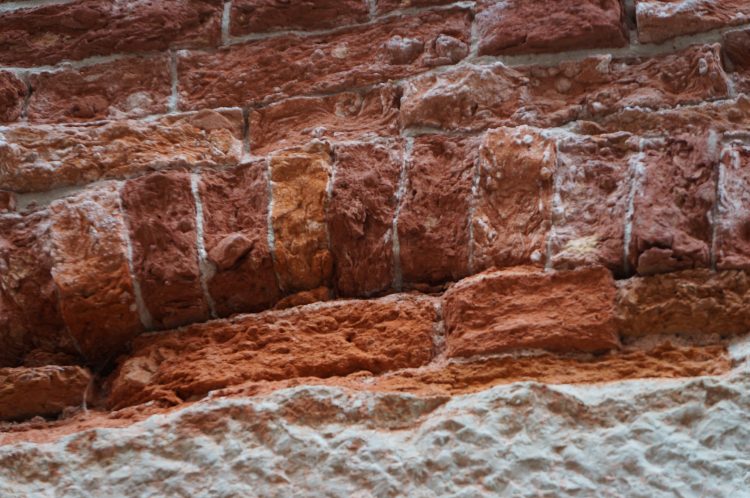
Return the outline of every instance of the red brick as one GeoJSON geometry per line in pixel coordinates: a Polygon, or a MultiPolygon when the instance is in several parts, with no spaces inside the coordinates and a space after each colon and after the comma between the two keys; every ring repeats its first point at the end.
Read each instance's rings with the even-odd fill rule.
{"type": "Polygon", "coordinates": [[[239,36],[256,33],[262,33],[279,30],[315,30],[335,28],[351,24],[368,22],[369,10],[365,0],[306,0],[290,2],[280,2],[276,0],[234,0],[232,4],[230,33],[235,36],[239,36]]]}
{"type": "Polygon", "coordinates": [[[266,160],[261,160],[244,164],[235,168],[216,171],[205,170],[201,173],[200,192],[203,208],[205,248],[209,259],[214,266],[213,274],[208,281],[208,288],[219,316],[227,316],[234,313],[258,311],[272,307],[281,296],[273,265],[273,261],[268,242],[268,212],[269,196],[266,160]]]}
{"type": "Polygon", "coordinates": [[[741,269],[750,272],[750,147],[741,143],[737,142],[727,146],[722,154],[721,159],[717,205],[717,213],[715,238],[716,264],[718,269],[741,269]]]}
{"type": "Polygon", "coordinates": [[[428,12],[413,16],[388,20],[362,28],[343,30],[335,33],[308,37],[285,36],[226,47],[215,53],[191,52],[180,56],[178,65],[181,106],[188,109],[254,104],[296,95],[343,90],[368,85],[423,72],[434,66],[456,62],[468,54],[470,13],[462,8],[435,12],[428,12]],[[463,55],[448,50],[449,41],[454,39],[466,46],[467,50],[463,55]],[[413,43],[405,39],[420,40],[413,43]]]}
{"type": "Polygon", "coordinates": [[[203,295],[200,279],[197,244],[196,209],[192,192],[190,174],[182,171],[170,171],[154,173],[126,181],[122,190],[122,200],[126,213],[133,253],[133,266],[136,277],[140,283],[145,304],[156,328],[172,328],[189,323],[206,320],[209,315],[208,305],[203,295]]]}
{"type": "Polygon", "coordinates": [[[678,36],[694,34],[728,26],[743,24],[750,22],[750,1],[746,0],[636,0],[636,16],[639,41],[643,43],[658,43],[678,36]]]}
{"type": "Polygon", "coordinates": [[[397,223],[403,283],[437,284],[460,279],[468,274],[469,211],[473,178],[478,146],[477,140],[440,136],[421,136],[414,140],[413,148],[408,158],[407,180],[397,223]]]}
{"type": "Polygon", "coordinates": [[[171,94],[171,84],[168,55],[149,57],[131,57],[77,69],[67,67],[54,71],[46,71],[28,76],[33,95],[29,98],[28,118],[30,122],[84,121],[144,116],[168,111],[168,100],[171,94]]]}
{"type": "Polygon", "coordinates": [[[457,357],[498,353],[524,349],[544,349],[559,352],[596,352],[618,347],[619,343],[614,317],[616,288],[611,273],[604,268],[590,268],[571,271],[548,272],[521,267],[506,270],[490,271],[465,279],[449,289],[443,296],[443,313],[447,335],[446,342],[449,357],[457,357]]]}
{"type": "Polygon", "coordinates": [[[399,9],[421,8],[424,7],[436,6],[454,3],[454,0],[376,0],[378,14],[384,14],[399,9]]]}
{"type": "Polygon", "coordinates": [[[393,278],[392,226],[397,202],[396,196],[403,159],[403,144],[397,141],[384,142],[360,143],[335,147],[335,179],[327,214],[334,264],[334,281],[339,294],[345,296],[367,296],[390,288],[393,278]]]}
{"type": "Polygon", "coordinates": [[[251,151],[255,154],[261,154],[277,149],[303,145],[313,138],[327,138],[335,141],[346,140],[359,140],[379,136],[393,136],[398,134],[398,121],[400,90],[396,85],[386,84],[364,92],[346,92],[326,97],[305,97],[291,98],[254,110],[250,114],[250,141],[251,151]]]}
{"type": "Polygon", "coordinates": [[[620,0],[560,0],[551,5],[547,0],[480,0],[477,4],[476,28],[479,40],[479,55],[486,55],[549,52],[606,47],[618,47],[627,46],[628,36],[625,28],[624,13],[620,0]]]}
{"type": "Polygon", "coordinates": [[[8,123],[16,121],[19,119],[23,111],[24,102],[28,93],[27,87],[20,79],[10,72],[4,71],[0,71],[0,123],[8,123]]]}
{"type": "Polygon", "coordinates": [[[215,46],[219,42],[222,5],[221,0],[162,0],[158,2],[115,2],[108,0],[79,0],[73,2],[12,11],[0,15],[0,64],[15,66],[30,66],[49,65],[64,60],[76,60],[98,55],[152,51],[175,47],[215,46]]]}

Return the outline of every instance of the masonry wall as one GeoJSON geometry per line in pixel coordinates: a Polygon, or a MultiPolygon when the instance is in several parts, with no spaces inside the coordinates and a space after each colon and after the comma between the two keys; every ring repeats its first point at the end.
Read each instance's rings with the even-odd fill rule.
{"type": "MultiPolygon", "coordinates": [[[[27,440],[50,441],[96,428],[127,426],[168,411],[180,425],[187,404],[226,419],[224,397],[246,406],[275,395],[311,401],[294,389],[307,385],[321,400],[342,391],[353,397],[406,396],[460,404],[476,395],[500,399],[520,381],[577,385],[583,394],[594,384],[661,378],[745,382],[734,350],[750,328],[750,3],[742,0],[661,1],[493,1],[367,0],[282,2],[273,0],[53,1],[0,2],[0,416],[6,449],[27,440]]],[[[417,493],[449,490],[401,476],[417,493]]],[[[23,497],[12,477],[0,478],[0,490],[23,497]]],[[[367,486],[373,496],[396,496],[390,492],[367,486]]],[[[609,488],[614,495],[628,491],[621,482],[609,488]]],[[[524,485],[527,495],[548,488],[524,485]]]]}

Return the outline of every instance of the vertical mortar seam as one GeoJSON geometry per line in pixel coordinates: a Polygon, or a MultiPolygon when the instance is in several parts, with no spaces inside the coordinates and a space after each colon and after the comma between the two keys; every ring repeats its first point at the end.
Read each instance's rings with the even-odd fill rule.
{"type": "Polygon", "coordinates": [[[399,183],[396,195],[397,204],[392,223],[392,229],[393,279],[392,286],[394,290],[401,291],[403,287],[403,278],[400,251],[400,241],[398,231],[398,221],[401,211],[403,203],[403,199],[408,179],[409,164],[411,159],[414,141],[413,137],[405,137],[405,146],[399,178],[399,183]]]}
{"type": "Polygon", "coordinates": [[[208,259],[205,246],[204,229],[204,217],[202,200],[200,196],[199,186],[200,176],[200,169],[191,173],[191,179],[190,186],[195,206],[196,242],[196,247],[198,255],[199,279],[203,295],[208,307],[211,318],[217,318],[216,306],[209,289],[208,282],[215,273],[215,267],[208,259]]]}

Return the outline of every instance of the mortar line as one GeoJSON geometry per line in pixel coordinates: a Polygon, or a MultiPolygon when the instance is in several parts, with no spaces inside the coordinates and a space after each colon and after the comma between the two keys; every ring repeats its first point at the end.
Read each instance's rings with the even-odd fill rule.
{"type": "Polygon", "coordinates": [[[199,190],[200,174],[200,170],[191,173],[191,191],[194,201],[196,212],[195,225],[196,223],[196,245],[198,256],[199,276],[202,292],[208,306],[211,318],[217,318],[216,306],[210,291],[208,283],[215,273],[215,266],[209,261],[205,247],[204,226],[204,216],[203,205],[199,190]]]}
{"type": "Polygon", "coordinates": [[[632,238],[632,230],[634,215],[635,203],[635,199],[642,174],[645,174],[643,161],[645,157],[643,150],[645,145],[644,139],[641,138],[639,142],[639,153],[634,157],[629,160],[629,168],[631,176],[631,182],[628,194],[628,201],[624,223],[623,252],[623,269],[626,276],[630,274],[631,270],[629,261],[630,255],[630,245],[632,238]]]}
{"type": "Polygon", "coordinates": [[[231,14],[232,0],[226,0],[223,5],[221,23],[221,45],[225,46],[229,45],[230,41],[230,30],[231,14]]]}
{"type": "Polygon", "coordinates": [[[398,221],[403,204],[403,200],[408,180],[408,172],[412,154],[414,139],[410,137],[404,137],[405,145],[401,168],[399,176],[399,182],[396,197],[397,204],[392,223],[392,233],[393,277],[392,288],[398,292],[402,291],[403,285],[403,278],[400,251],[400,243],[398,231],[398,221]]]}
{"type": "MultiPolygon", "coordinates": [[[[333,199],[334,188],[336,177],[338,162],[335,145],[329,144],[330,150],[330,162],[331,166],[327,184],[326,187],[326,195],[324,207],[326,238],[329,253],[333,258],[333,250],[330,225],[331,204],[333,199]]],[[[329,289],[329,298],[336,298],[335,286],[331,285],[329,289]]]]}
{"type": "Polygon", "coordinates": [[[0,4],[0,13],[12,12],[23,9],[31,9],[40,7],[69,4],[74,2],[76,0],[20,0],[13,2],[9,2],[4,4],[0,4]]]}
{"type": "Polygon", "coordinates": [[[272,261],[272,265],[278,288],[283,293],[285,292],[279,274],[276,252],[275,235],[273,224],[273,215],[274,199],[273,192],[272,169],[271,158],[269,156],[265,158],[266,166],[266,172],[268,199],[267,216],[267,241],[272,261]]]}
{"type": "Polygon", "coordinates": [[[122,201],[122,192],[125,185],[125,181],[119,181],[117,188],[118,195],[117,200],[118,207],[123,219],[123,227],[121,231],[121,237],[125,245],[126,251],[126,258],[135,296],[136,306],[140,321],[145,331],[150,331],[154,329],[153,319],[151,314],[145,303],[140,283],[136,273],[133,258],[133,250],[132,241],[130,237],[130,226],[129,217],[122,201]]]}
{"type": "Polygon", "coordinates": [[[723,200],[723,191],[722,186],[724,182],[724,172],[723,163],[725,156],[730,150],[724,147],[716,164],[715,171],[716,182],[715,187],[715,197],[711,212],[711,223],[712,227],[711,234],[710,257],[710,263],[712,271],[717,271],[717,236],[719,224],[719,220],[720,206],[723,200]]]}
{"type": "Polygon", "coordinates": [[[467,264],[470,274],[474,273],[474,252],[475,246],[474,235],[474,225],[473,221],[475,216],[478,202],[480,177],[481,176],[482,150],[485,146],[482,144],[479,148],[479,152],[474,164],[471,190],[469,202],[468,219],[468,239],[467,264]]]}
{"type": "Polygon", "coordinates": [[[559,142],[557,138],[554,140],[555,156],[555,169],[553,172],[553,187],[550,211],[550,228],[547,236],[546,245],[545,263],[544,268],[549,271],[554,269],[553,260],[553,241],[556,237],[557,224],[555,222],[558,211],[564,216],[564,210],[561,199],[562,177],[562,170],[559,149],[559,142]]]}

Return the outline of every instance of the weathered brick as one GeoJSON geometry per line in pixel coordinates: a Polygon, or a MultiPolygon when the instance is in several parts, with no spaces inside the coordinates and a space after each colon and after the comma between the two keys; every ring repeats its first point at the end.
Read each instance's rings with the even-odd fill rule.
{"type": "Polygon", "coordinates": [[[378,14],[384,14],[399,9],[405,9],[425,7],[436,6],[454,3],[454,0],[376,0],[378,14]]]}
{"type": "Polygon", "coordinates": [[[544,0],[480,0],[477,5],[476,29],[479,40],[479,55],[486,55],[548,52],[605,47],[621,47],[627,45],[628,37],[625,27],[624,12],[620,0],[566,0],[555,2],[554,7],[544,0]]]}
{"type": "Polygon", "coordinates": [[[378,374],[391,370],[426,365],[433,357],[433,338],[436,316],[434,299],[409,295],[398,295],[370,301],[342,301],[299,307],[283,311],[273,311],[191,326],[181,330],[142,336],[135,341],[132,354],[122,362],[114,376],[109,404],[117,408],[153,400],[179,403],[185,399],[204,396],[209,391],[250,381],[290,379],[313,376],[321,378],[346,375],[360,371],[378,374]]]}
{"type": "Polygon", "coordinates": [[[383,21],[363,28],[342,30],[335,33],[308,37],[285,36],[226,47],[215,53],[190,52],[181,55],[178,64],[181,107],[188,109],[242,105],[277,100],[290,96],[321,92],[330,92],[368,85],[423,72],[434,66],[457,62],[468,54],[470,12],[464,9],[450,9],[383,21]],[[451,48],[453,41],[466,47],[464,52],[451,48]]]}
{"type": "Polygon", "coordinates": [[[728,26],[743,24],[750,22],[750,1],[746,0],[636,0],[636,16],[639,41],[645,43],[658,43],[677,36],[694,34],[728,26]]]}
{"type": "Polygon", "coordinates": [[[68,331],[74,339],[79,350],[90,363],[104,365],[122,352],[129,341],[143,331],[137,308],[133,283],[128,265],[126,243],[124,237],[126,228],[120,209],[119,192],[114,184],[110,183],[75,196],[54,202],[50,207],[50,240],[52,247],[53,268],[51,272],[59,299],[61,312],[68,331]]]}
{"type": "Polygon", "coordinates": [[[361,143],[335,147],[335,179],[327,214],[334,264],[334,281],[339,294],[345,296],[366,296],[388,289],[393,281],[393,237],[392,228],[397,202],[397,192],[403,159],[403,144],[399,141],[383,141],[375,143],[361,143]]]}
{"type": "Polygon", "coordinates": [[[632,235],[628,249],[628,265],[641,275],[708,266],[712,231],[709,216],[715,201],[716,182],[715,173],[718,156],[715,136],[706,134],[701,136],[677,136],[646,141],[644,153],[637,159],[639,163],[633,205],[632,235]]]}
{"type": "Polygon", "coordinates": [[[618,328],[624,339],[628,339],[654,335],[677,334],[708,336],[712,335],[727,336],[747,333],[750,328],[750,280],[745,272],[736,271],[713,272],[706,269],[675,272],[645,277],[635,277],[625,280],[618,281],[616,312],[618,328]]]}
{"type": "Polygon", "coordinates": [[[351,24],[368,22],[369,10],[365,0],[307,0],[291,2],[280,2],[276,0],[236,0],[232,2],[230,31],[232,35],[237,36],[274,31],[293,30],[315,30],[335,28],[351,24]]]}
{"type": "Polygon", "coordinates": [[[735,91],[750,94],[750,29],[725,32],[722,38],[722,46],[725,64],[732,71],[730,76],[734,83],[735,91]]]}
{"type": "Polygon", "coordinates": [[[451,287],[443,296],[443,313],[447,335],[446,342],[449,356],[454,357],[499,353],[523,349],[543,349],[560,352],[596,352],[618,347],[619,342],[615,325],[614,307],[616,288],[610,272],[602,268],[591,268],[568,271],[545,272],[541,270],[520,267],[512,269],[485,272],[466,279],[451,287]]]}
{"type": "Polygon", "coordinates": [[[210,314],[201,287],[197,245],[196,208],[191,188],[191,174],[181,171],[171,171],[154,173],[126,181],[122,189],[122,200],[126,213],[132,247],[134,272],[140,284],[145,304],[156,328],[172,328],[189,323],[206,320],[210,314]]]}
{"type": "Polygon", "coordinates": [[[476,130],[488,127],[527,124],[544,127],[557,126],[580,119],[598,121],[626,108],[638,107],[657,109],[730,97],[728,78],[721,65],[719,44],[690,47],[678,53],[654,57],[613,60],[610,56],[596,56],[577,61],[566,61],[551,67],[529,66],[511,69],[502,65],[457,67],[435,74],[418,76],[405,85],[401,116],[404,127],[436,127],[452,130],[476,130]]]}
{"type": "Polygon", "coordinates": [[[0,64],[15,66],[33,66],[53,64],[62,60],[76,60],[98,55],[152,51],[175,47],[215,46],[219,41],[222,5],[221,0],[162,0],[158,2],[114,2],[107,0],[79,0],[72,2],[25,9],[0,14],[0,64]]]}
{"type": "Polygon", "coordinates": [[[473,176],[478,148],[477,140],[434,135],[416,138],[408,158],[407,179],[397,223],[403,282],[437,284],[462,278],[468,274],[469,213],[473,176]]]}
{"type": "Polygon", "coordinates": [[[17,203],[16,195],[12,191],[0,190],[0,213],[6,212],[10,212],[15,211],[17,203]]]}
{"type": "Polygon", "coordinates": [[[282,290],[288,293],[313,289],[329,285],[333,263],[329,247],[325,212],[332,165],[329,145],[321,142],[313,142],[304,148],[291,150],[271,156],[270,160],[272,196],[273,200],[271,219],[275,240],[275,266],[282,290]]]}
{"type": "Polygon", "coordinates": [[[92,377],[89,371],[77,366],[59,366],[55,365],[32,368],[0,368],[0,420],[12,420],[16,421],[37,416],[46,416],[50,417],[58,415],[67,407],[76,407],[85,403],[86,391],[91,387],[92,377]]]}
{"type": "Polygon", "coordinates": [[[124,178],[162,169],[184,166],[213,167],[238,164],[242,154],[242,112],[238,109],[217,112],[208,110],[195,113],[168,116],[155,121],[122,120],[93,125],[46,125],[16,126],[0,131],[0,185],[18,192],[42,191],[83,184],[109,178],[124,178]]]}
{"type": "Polygon", "coordinates": [[[230,169],[214,171],[205,170],[201,173],[200,192],[203,208],[205,249],[209,260],[213,266],[213,273],[208,280],[208,288],[219,316],[226,316],[240,312],[258,311],[272,307],[281,296],[273,265],[273,261],[268,242],[268,213],[269,195],[266,160],[258,160],[230,169]]]}
{"type": "Polygon", "coordinates": [[[27,96],[28,92],[26,84],[13,74],[6,71],[0,71],[0,123],[10,123],[18,120],[23,112],[24,102],[27,96]]]}
{"type": "Polygon", "coordinates": [[[555,142],[540,135],[539,130],[523,126],[516,128],[501,128],[488,131],[485,135],[480,149],[476,193],[470,221],[472,228],[472,271],[483,270],[494,266],[499,267],[526,264],[543,265],[546,251],[546,240],[550,226],[553,176],[556,166],[555,142]]]}
{"type": "Polygon", "coordinates": [[[29,81],[32,91],[28,106],[28,121],[36,122],[83,121],[137,117],[166,112],[171,91],[171,84],[168,55],[148,57],[131,57],[77,69],[64,66],[59,70],[30,74],[29,81]]]}
{"type": "Polygon", "coordinates": [[[558,141],[558,168],[556,174],[556,204],[553,213],[553,228],[550,243],[552,267],[560,269],[569,269],[586,265],[604,265],[618,276],[624,276],[624,248],[625,226],[635,164],[639,150],[639,138],[624,133],[588,137],[571,135],[563,137],[558,141]]]}
{"type": "Polygon", "coordinates": [[[398,134],[399,100],[401,96],[400,88],[389,83],[364,92],[346,92],[330,96],[318,97],[303,97],[291,98],[253,110],[250,114],[250,141],[251,151],[255,154],[261,154],[276,149],[303,145],[314,138],[324,138],[336,141],[345,140],[358,140],[381,136],[393,136],[398,134]]]}
{"type": "Polygon", "coordinates": [[[715,226],[715,256],[717,269],[741,269],[750,271],[750,147],[741,143],[733,143],[725,148],[721,156],[717,205],[717,218],[714,222],[715,226]]]}

